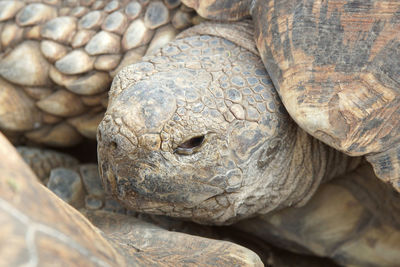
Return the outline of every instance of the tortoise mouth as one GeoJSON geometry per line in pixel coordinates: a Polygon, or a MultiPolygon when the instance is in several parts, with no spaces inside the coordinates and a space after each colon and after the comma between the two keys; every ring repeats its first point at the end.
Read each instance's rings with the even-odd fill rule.
{"type": "MultiPolygon", "coordinates": [[[[201,164],[197,161],[191,161],[189,156],[185,155],[186,161],[182,163],[177,157],[183,157],[170,152],[150,149],[142,146],[140,142],[134,142],[121,133],[126,132],[123,125],[116,125],[113,119],[104,119],[98,129],[98,159],[100,176],[106,192],[127,208],[135,211],[183,218],[206,224],[222,224],[236,217],[235,207],[240,187],[236,188],[232,183],[237,180],[232,170],[213,168],[215,162],[205,161],[201,164]]],[[[197,147],[203,142],[203,138],[196,138],[189,146],[197,147]]],[[[236,184],[240,185],[240,181],[236,184]]]]}
{"type": "Polygon", "coordinates": [[[115,199],[122,205],[128,209],[144,213],[159,215],[164,215],[194,221],[203,224],[226,224],[231,222],[223,221],[219,221],[218,217],[225,213],[226,208],[218,204],[218,208],[214,205],[213,209],[209,209],[209,203],[211,199],[202,202],[198,205],[194,205],[190,204],[185,201],[172,201],[171,199],[163,200],[149,196],[136,192],[133,190],[128,190],[119,182],[126,179],[114,174],[113,172],[108,171],[101,176],[107,193],[111,195],[115,199]]]}
{"type": "MultiPolygon", "coordinates": [[[[181,182],[186,179],[185,177],[178,178],[174,172],[164,176],[156,174],[159,171],[155,165],[143,163],[143,160],[136,162],[132,162],[126,163],[122,158],[110,158],[99,155],[99,166],[101,179],[106,192],[128,209],[140,212],[159,215],[165,215],[193,221],[204,224],[230,224],[232,220],[236,221],[234,211],[229,206],[229,201],[220,201],[221,198],[226,198],[227,193],[223,190],[217,187],[190,180],[185,183],[181,182]]],[[[106,149],[99,147],[99,151],[106,149]]],[[[108,152],[102,155],[109,155],[108,152]]]]}

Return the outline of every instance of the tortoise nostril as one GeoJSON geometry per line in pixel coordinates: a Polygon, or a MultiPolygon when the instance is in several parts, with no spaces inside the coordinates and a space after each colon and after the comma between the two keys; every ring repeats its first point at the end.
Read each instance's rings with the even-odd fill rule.
{"type": "Polygon", "coordinates": [[[116,150],[118,146],[116,142],[115,141],[111,141],[110,143],[110,147],[112,150],[116,150]]]}
{"type": "Polygon", "coordinates": [[[97,132],[97,141],[98,143],[102,142],[102,131],[99,129],[97,132]]]}

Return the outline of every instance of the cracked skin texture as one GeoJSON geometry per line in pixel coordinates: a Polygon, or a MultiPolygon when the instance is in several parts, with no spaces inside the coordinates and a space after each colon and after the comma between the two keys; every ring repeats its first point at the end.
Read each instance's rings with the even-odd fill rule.
{"type": "Polygon", "coordinates": [[[0,241],[0,266],[19,266],[25,264],[33,266],[102,266],[175,266],[179,262],[188,266],[243,266],[262,266],[261,260],[254,252],[229,242],[220,241],[167,231],[156,226],[128,216],[100,211],[87,211],[85,214],[98,228],[76,210],[57,197],[46,188],[42,186],[29,168],[4,136],[0,135],[0,156],[2,160],[0,164],[1,175],[0,184],[0,221],[2,225],[0,232],[2,237],[0,241]],[[199,249],[203,253],[196,253],[199,249]]]}
{"type": "Polygon", "coordinates": [[[248,22],[231,25],[201,25],[187,32],[178,40],[169,44],[143,62],[126,67],[116,77],[111,88],[109,108],[98,130],[98,147],[99,167],[105,188],[127,207],[150,213],[163,214],[190,219],[201,223],[230,224],[240,219],[291,206],[301,206],[310,198],[321,183],[356,167],[359,162],[359,158],[350,158],[312,138],[295,124],[284,109],[255,49],[251,48],[252,29],[248,22]],[[213,28],[210,36],[204,33],[213,28]]]}
{"type": "Polygon", "coordinates": [[[288,112],[298,125],[310,134],[331,146],[352,156],[365,155],[379,178],[392,184],[396,190],[400,191],[399,122],[399,110],[400,102],[399,89],[400,22],[399,18],[400,2],[396,0],[381,1],[377,0],[360,1],[354,0],[264,0],[242,1],[188,0],[182,2],[193,8],[203,17],[210,19],[235,21],[248,16],[253,17],[255,29],[255,41],[265,66],[288,112]]]}
{"type": "Polygon", "coordinates": [[[115,79],[111,91],[108,111],[98,130],[99,169],[106,189],[126,206],[147,213],[164,214],[208,224],[229,224],[248,217],[254,217],[234,225],[239,230],[254,234],[264,240],[298,252],[315,254],[332,258],[339,263],[350,266],[397,266],[400,244],[398,195],[391,187],[380,182],[366,163],[360,165],[360,158],[351,158],[326,145],[307,134],[292,121],[283,106],[251,43],[252,29],[247,21],[236,24],[204,24],[186,31],[175,41],[141,63],[126,67],[115,79]]]}

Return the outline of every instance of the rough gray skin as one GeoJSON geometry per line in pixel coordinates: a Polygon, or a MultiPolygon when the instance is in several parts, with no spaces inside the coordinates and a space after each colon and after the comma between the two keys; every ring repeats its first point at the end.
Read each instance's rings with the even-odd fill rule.
{"type": "MultiPolygon", "coordinates": [[[[79,211],[105,232],[111,230],[115,238],[120,232],[123,237],[122,242],[134,243],[138,244],[136,236],[126,236],[127,228],[135,230],[143,227],[141,221],[147,222],[169,231],[178,232],[209,238],[233,242],[241,245],[255,252],[267,266],[274,267],[311,267],[328,266],[332,267],[337,266],[328,260],[312,256],[300,255],[276,248],[261,240],[256,236],[231,227],[216,227],[197,224],[165,216],[154,215],[139,213],[126,209],[113,199],[106,195],[102,186],[97,164],[79,164],[77,160],[66,154],[60,153],[53,150],[19,147],[18,152],[32,169],[36,175],[43,175],[41,181],[48,181],[48,185],[61,176],[64,180],[71,173],[80,178],[84,189],[78,188],[72,183],[58,183],[58,187],[48,187],[55,194],[79,211]],[[60,190],[63,194],[68,191],[71,196],[77,197],[67,199],[60,194],[60,190]],[[47,172],[52,166],[59,166],[57,168],[47,172]],[[84,202],[74,201],[80,198],[84,198],[84,202]],[[121,214],[129,215],[129,219],[121,214]],[[132,216],[141,220],[132,219],[132,216]]],[[[174,237],[172,232],[170,238],[165,240],[173,247],[170,242],[181,235],[174,237]]],[[[154,252],[155,257],[163,258],[162,252],[158,250],[158,254],[154,252]]],[[[144,236],[145,241],[149,243],[149,236],[144,236]]],[[[154,240],[154,244],[160,245],[159,240],[154,240]]],[[[121,238],[116,239],[121,243],[121,238]]],[[[180,259],[176,257],[178,264],[180,259]]],[[[210,263],[215,266],[216,262],[210,263]]],[[[156,236],[159,233],[153,232],[156,236]]],[[[192,257],[190,261],[194,262],[192,257]]]]}
{"type": "Polygon", "coordinates": [[[0,132],[0,171],[1,175],[0,184],[0,250],[0,266],[142,266],[175,266],[179,264],[187,266],[263,266],[257,255],[249,250],[228,242],[197,237],[175,232],[166,231],[154,225],[142,222],[134,218],[100,211],[88,212],[88,216],[98,228],[91,223],[76,210],[64,202],[40,184],[35,176],[4,136],[0,132]]]}
{"type": "Polygon", "coordinates": [[[254,38],[262,59],[287,110],[299,126],[310,134],[329,145],[351,156],[366,156],[367,161],[371,163],[378,177],[391,185],[400,193],[400,124],[400,95],[399,91],[400,77],[400,12],[400,1],[396,0],[327,0],[323,1],[307,0],[182,0],[182,2],[193,8],[204,18],[222,21],[236,21],[250,16],[254,21],[255,31],[254,38]]]}
{"type": "Polygon", "coordinates": [[[163,48],[154,56],[145,58],[143,63],[132,65],[122,70],[115,78],[110,93],[110,100],[107,112],[98,129],[98,152],[100,171],[106,190],[128,207],[145,212],[187,218],[203,223],[226,224],[247,217],[265,213],[286,207],[304,205],[322,182],[356,167],[359,162],[359,158],[350,158],[321,143],[304,132],[291,120],[280,101],[255,49],[246,50],[252,42],[252,30],[247,22],[235,25],[202,25],[186,34],[191,36],[176,41],[163,48]],[[208,31],[215,36],[204,35],[208,31]]]}

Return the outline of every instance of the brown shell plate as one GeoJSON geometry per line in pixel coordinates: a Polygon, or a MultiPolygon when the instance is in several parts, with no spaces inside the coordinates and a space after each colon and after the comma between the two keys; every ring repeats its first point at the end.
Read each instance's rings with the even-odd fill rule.
{"type": "Polygon", "coordinates": [[[307,0],[271,0],[247,2],[237,1],[193,1],[184,2],[197,10],[200,14],[209,18],[235,20],[246,16],[251,13],[255,24],[255,41],[267,70],[286,108],[297,123],[310,134],[339,150],[353,156],[366,155],[379,177],[399,188],[400,172],[399,153],[400,149],[397,145],[400,139],[399,85],[400,81],[400,2],[395,0],[383,1],[374,0],[364,1],[329,0],[325,1],[307,0]]]}

